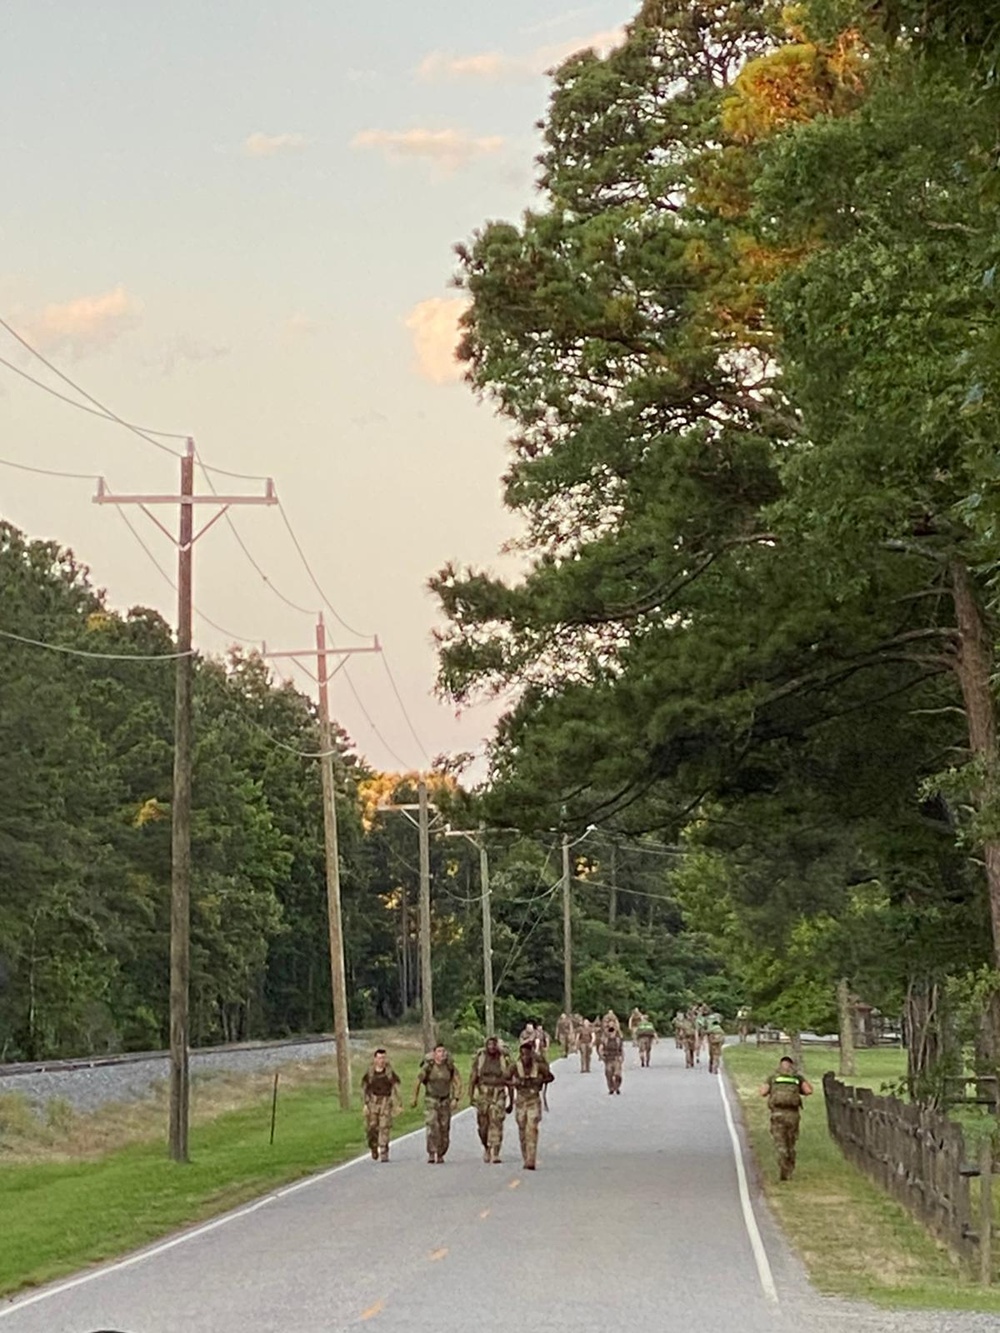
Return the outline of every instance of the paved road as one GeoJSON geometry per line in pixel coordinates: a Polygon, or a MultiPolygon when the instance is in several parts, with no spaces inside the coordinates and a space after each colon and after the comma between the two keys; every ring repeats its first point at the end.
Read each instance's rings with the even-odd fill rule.
{"type": "MultiPolygon", "coordinates": [[[[536,1174],[522,1172],[511,1118],[503,1166],[485,1166],[469,1114],[455,1121],[452,1150],[444,1166],[427,1166],[420,1134],[397,1143],[389,1166],[359,1161],[297,1186],[140,1256],[0,1309],[0,1333],[87,1333],[105,1329],[133,1333],[327,1333],[363,1327],[381,1332],[462,1333],[511,1327],[522,1333],[594,1333],[628,1329],[755,1333],[901,1329],[896,1317],[814,1298],[757,1199],[765,1260],[754,1259],[719,1082],[702,1068],[685,1072],[671,1044],[658,1045],[651,1070],[639,1070],[631,1052],[621,1097],[607,1096],[600,1066],[584,1077],[573,1060],[557,1063],[536,1174]],[[777,1302],[765,1293],[770,1271],[777,1302]]],[[[980,1324],[908,1316],[905,1328],[978,1328],[980,1324]]]]}

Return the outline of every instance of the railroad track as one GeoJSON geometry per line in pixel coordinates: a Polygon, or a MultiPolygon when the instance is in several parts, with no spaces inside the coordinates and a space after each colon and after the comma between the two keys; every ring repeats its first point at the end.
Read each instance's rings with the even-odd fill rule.
{"type": "MultiPolygon", "coordinates": [[[[136,1052],[80,1057],[61,1060],[33,1062],[13,1062],[0,1064],[0,1079],[29,1075],[65,1073],[169,1059],[169,1050],[136,1052]]],[[[268,1050],[334,1042],[333,1034],[319,1034],[270,1040],[226,1044],[192,1049],[189,1054],[193,1061],[200,1056],[268,1050]]],[[[353,1033],[353,1040],[361,1040],[363,1033],[353,1033]]]]}

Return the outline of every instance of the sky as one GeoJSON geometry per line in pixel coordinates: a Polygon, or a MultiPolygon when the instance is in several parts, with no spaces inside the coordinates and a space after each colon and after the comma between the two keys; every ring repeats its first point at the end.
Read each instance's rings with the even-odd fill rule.
{"type": "MultiPolygon", "coordinates": [[[[333,687],[333,711],[371,763],[382,769],[421,768],[440,752],[479,751],[496,715],[488,703],[461,712],[434,697],[436,606],[426,580],[449,559],[502,572],[514,568],[501,549],[519,530],[501,500],[506,427],[461,380],[453,349],[462,298],[453,286],[454,246],[492,218],[514,219],[535,202],[533,162],[550,86],[543,72],[577,48],[613,46],[638,0],[604,0],[572,7],[564,0],[384,0],[379,6],[333,0],[177,0],[169,5],[106,0],[5,0],[0,23],[6,66],[1,83],[0,315],[71,379],[127,421],[194,437],[200,458],[220,468],[273,477],[287,517],[330,604],[361,637],[378,634],[410,723],[377,656],[357,656],[348,666],[360,703],[340,678],[333,687]]],[[[175,624],[177,597],[114,507],[92,504],[96,483],[20,472],[11,463],[103,476],[113,493],[177,493],[179,464],[172,456],[116,425],[71,408],[0,365],[0,514],[30,534],[71,546],[116,609],[151,605],[175,624]]],[[[308,648],[321,604],[279,510],[234,509],[234,525],[269,582],[256,573],[224,522],[199,541],[195,557],[196,645],[217,654],[238,638],[273,648],[308,648]]],[[[139,510],[125,510],[155,559],[174,576],[176,551],[139,510]]],[[[65,385],[0,329],[0,356],[71,396],[65,385]]],[[[355,648],[368,641],[345,630],[327,609],[330,642],[355,648]]],[[[213,476],[220,489],[256,493],[259,483],[213,476]]],[[[173,528],[176,509],[157,511],[173,528]]]]}

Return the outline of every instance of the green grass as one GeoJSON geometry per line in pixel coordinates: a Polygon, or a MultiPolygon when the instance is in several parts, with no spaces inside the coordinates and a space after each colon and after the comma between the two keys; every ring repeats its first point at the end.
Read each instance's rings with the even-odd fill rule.
{"type": "MultiPolygon", "coordinates": [[[[779,1183],[769,1131],[766,1103],[758,1094],[759,1085],[776,1064],[780,1052],[748,1046],[727,1048],[724,1062],[737,1088],[766,1195],[789,1240],[803,1260],[815,1286],[827,1294],[867,1299],[888,1306],[975,1310],[1000,1313],[1000,1293],[980,1288],[969,1274],[903,1210],[845,1160],[827,1132],[821,1082],[825,1069],[836,1069],[837,1052],[806,1050],[807,1074],[816,1090],[803,1112],[797,1171],[792,1182],[779,1183]]],[[[897,1084],[905,1069],[905,1054],[896,1050],[858,1051],[858,1075],[846,1081],[880,1090],[883,1084],[897,1084]]]]}
{"type": "MultiPolygon", "coordinates": [[[[162,1138],[138,1142],[87,1160],[40,1160],[0,1164],[0,1214],[4,1241],[0,1247],[0,1295],[5,1295],[128,1252],[189,1224],[202,1221],[285,1184],[361,1153],[366,1147],[360,1110],[340,1111],[333,1081],[329,1079],[279,1093],[276,1142],[269,1146],[271,1095],[257,1096],[257,1103],[191,1126],[189,1165],[177,1166],[167,1159],[162,1138]]],[[[395,1136],[421,1124],[422,1112],[408,1109],[418,1060],[393,1054],[393,1063],[401,1077],[405,1113],[395,1121],[395,1136]]]]}

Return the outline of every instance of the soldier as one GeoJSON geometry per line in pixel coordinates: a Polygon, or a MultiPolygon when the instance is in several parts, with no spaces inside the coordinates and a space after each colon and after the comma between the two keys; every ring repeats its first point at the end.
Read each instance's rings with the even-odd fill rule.
{"type": "Polygon", "coordinates": [[[624,1057],[624,1044],[619,1026],[606,1023],[599,1040],[599,1054],[604,1063],[606,1081],[609,1095],[620,1095],[624,1057]]]}
{"type": "Polygon", "coordinates": [[[580,1073],[586,1073],[590,1072],[591,1055],[594,1036],[593,1024],[587,1019],[582,1019],[577,1036],[577,1047],[580,1058],[580,1073]]]}
{"type": "Polygon", "coordinates": [[[703,1003],[697,1006],[694,1011],[694,1016],[696,1032],[696,1052],[695,1056],[696,1062],[700,1063],[701,1054],[707,1042],[707,1036],[708,1006],[703,1003]]]}
{"type": "Polygon", "coordinates": [[[429,1164],[443,1164],[450,1142],[450,1129],[452,1112],[457,1106],[462,1094],[461,1079],[444,1045],[438,1044],[431,1055],[424,1058],[415,1086],[412,1102],[413,1109],[417,1107],[420,1087],[425,1089],[425,1112],[426,1144],[429,1164]]]}
{"type": "Polygon", "coordinates": [[[537,1049],[537,1033],[535,1024],[529,1021],[520,1033],[519,1042],[530,1041],[532,1045],[533,1049],[537,1049]]]}
{"type": "Polygon", "coordinates": [[[782,1056],[777,1069],[760,1088],[760,1095],[767,1099],[770,1112],[770,1129],[777,1153],[780,1180],[787,1181],[792,1177],[796,1163],[796,1145],[799,1134],[802,1099],[813,1094],[813,1088],[807,1079],[796,1071],[793,1060],[788,1056],[782,1056]]]}
{"type": "Polygon", "coordinates": [[[537,1054],[547,1059],[547,1054],[550,1044],[550,1037],[542,1023],[538,1022],[535,1026],[535,1050],[537,1054]]]}
{"type": "Polygon", "coordinates": [[[565,1012],[560,1014],[555,1029],[555,1042],[562,1044],[564,1057],[568,1057],[571,1048],[573,1036],[573,1023],[565,1012]]]}
{"type": "Polygon", "coordinates": [[[508,1102],[507,1111],[515,1110],[524,1169],[534,1171],[536,1167],[537,1145],[546,1086],[555,1080],[544,1057],[535,1053],[533,1043],[525,1041],[521,1043],[519,1058],[507,1069],[508,1102]]]}
{"type": "Polygon", "coordinates": [[[636,1005],[628,1018],[628,1026],[631,1040],[633,1045],[637,1045],[636,1036],[637,1027],[644,1017],[642,1012],[636,1005]]]}
{"type": "Polygon", "coordinates": [[[506,1061],[498,1038],[491,1035],[473,1060],[469,1083],[469,1101],[476,1108],[478,1134],[484,1150],[484,1163],[500,1164],[501,1151],[507,1099],[506,1080],[506,1061]]]}
{"type": "Polygon", "coordinates": [[[709,1054],[709,1073],[718,1073],[720,1066],[720,1061],[725,1039],[725,1033],[720,1014],[714,1013],[709,1016],[707,1031],[707,1038],[709,1054]]]}
{"type": "Polygon", "coordinates": [[[640,1059],[640,1067],[650,1067],[652,1045],[657,1038],[655,1027],[646,1015],[641,1015],[640,1019],[635,1028],[635,1040],[638,1047],[640,1059]]]}
{"type": "Polygon", "coordinates": [[[679,1009],[675,1014],[672,1023],[675,1039],[675,1045],[678,1050],[683,1049],[682,1031],[685,1019],[684,1011],[679,1009]]]}
{"type": "Polygon", "coordinates": [[[685,1056],[685,1068],[694,1068],[696,1060],[697,1030],[694,1016],[692,1011],[688,1011],[682,1017],[679,1029],[685,1056]]]}
{"type": "Polygon", "coordinates": [[[400,1078],[390,1066],[385,1048],[379,1048],[374,1051],[372,1061],[362,1078],[363,1104],[367,1141],[373,1159],[384,1163],[389,1161],[389,1144],[393,1115],[402,1109],[398,1091],[400,1078]]]}
{"type": "Polygon", "coordinates": [[[739,1007],[736,1015],[739,1040],[741,1044],[746,1042],[748,1038],[750,1026],[751,1011],[748,1006],[744,1005],[739,1007]]]}

